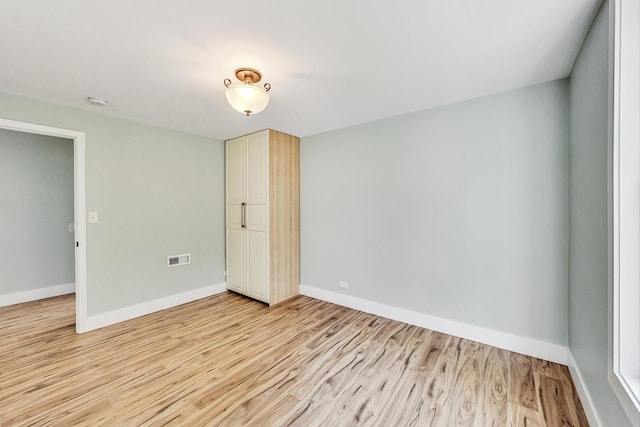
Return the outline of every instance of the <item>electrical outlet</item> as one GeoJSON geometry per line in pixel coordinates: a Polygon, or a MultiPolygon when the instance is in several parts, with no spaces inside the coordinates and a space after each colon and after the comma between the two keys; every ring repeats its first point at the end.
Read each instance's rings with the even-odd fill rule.
{"type": "Polygon", "coordinates": [[[342,288],[347,289],[348,287],[348,283],[344,281],[339,281],[339,287],[342,288]]]}

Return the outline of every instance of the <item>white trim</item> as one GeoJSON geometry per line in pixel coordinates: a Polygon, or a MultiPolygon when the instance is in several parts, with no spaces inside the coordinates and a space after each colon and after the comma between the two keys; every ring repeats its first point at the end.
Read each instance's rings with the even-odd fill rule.
{"type": "Polygon", "coordinates": [[[88,314],[87,305],[88,293],[87,270],[87,251],[86,214],[85,159],[85,133],[80,133],[75,137],[74,150],[74,180],[75,184],[74,195],[75,216],[74,220],[75,228],[75,239],[77,243],[75,250],[76,305],[76,332],[80,332],[85,326],[88,314]]]}
{"type": "Polygon", "coordinates": [[[150,301],[100,314],[87,317],[86,328],[78,332],[86,332],[104,327],[135,318],[183,304],[224,292],[226,291],[226,283],[220,283],[150,301]]]}
{"type": "Polygon", "coordinates": [[[75,240],[77,244],[75,250],[75,281],[76,303],[76,332],[84,329],[87,316],[87,280],[86,227],[86,198],[85,175],[85,133],[83,132],[28,123],[0,118],[0,128],[16,131],[65,138],[72,139],[74,144],[74,210],[75,240]]]}
{"type": "Polygon", "coordinates": [[[63,295],[70,294],[75,292],[75,283],[68,283],[59,285],[27,290],[9,294],[0,295],[0,307],[23,303],[63,295]]]}
{"type": "Polygon", "coordinates": [[[634,427],[640,427],[640,415],[637,410],[634,403],[631,399],[631,391],[627,385],[621,381],[620,377],[615,373],[610,368],[607,373],[607,379],[610,386],[616,397],[620,403],[630,421],[634,427]]]}
{"type": "Polygon", "coordinates": [[[637,330],[629,325],[638,325],[638,290],[630,288],[637,286],[640,273],[637,260],[640,251],[638,215],[640,211],[637,183],[640,176],[638,160],[638,140],[640,133],[637,117],[640,106],[638,94],[640,83],[638,76],[638,36],[640,29],[638,15],[640,4],[638,0],[615,0],[610,3],[610,38],[612,42],[612,58],[611,82],[613,94],[611,113],[610,134],[612,151],[610,200],[611,206],[611,264],[609,294],[609,343],[607,380],[633,426],[640,427],[640,396],[638,392],[638,344],[637,330]]]}
{"type": "Polygon", "coordinates": [[[570,373],[578,394],[586,416],[591,427],[601,427],[604,425],[597,414],[596,407],[582,376],[579,368],[570,350],[567,351],[568,366],[570,373]]]}
{"type": "Polygon", "coordinates": [[[300,293],[307,296],[347,307],[395,320],[418,326],[512,351],[566,365],[567,361],[567,347],[547,342],[520,336],[430,315],[333,292],[318,288],[300,284],[300,293]]]}

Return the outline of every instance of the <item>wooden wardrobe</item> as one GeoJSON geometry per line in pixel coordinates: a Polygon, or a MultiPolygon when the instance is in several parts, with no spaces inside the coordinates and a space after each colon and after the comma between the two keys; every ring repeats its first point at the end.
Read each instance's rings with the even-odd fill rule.
{"type": "Polygon", "coordinates": [[[259,132],[226,141],[225,163],[226,169],[226,280],[228,289],[272,305],[299,294],[299,138],[268,129],[259,132]]]}

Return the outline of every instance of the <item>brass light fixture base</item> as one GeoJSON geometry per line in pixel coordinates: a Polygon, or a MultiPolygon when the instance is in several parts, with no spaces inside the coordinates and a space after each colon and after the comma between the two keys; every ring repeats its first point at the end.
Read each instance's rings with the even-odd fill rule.
{"type": "Polygon", "coordinates": [[[261,79],[261,75],[259,71],[251,68],[246,67],[242,67],[235,70],[235,76],[241,81],[247,84],[253,84],[259,82],[261,79]]]}
{"type": "Polygon", "coordinates": [[[268,83],[264,84],[264,88],[254,84],[261,81],[261,73],[255,69],[246,67],[242,67],[235,70],[235,75],[241,83],[232,84],[230,79],[224,79],[225,91],[225,95],[229,103],[235,110],[245,114],[248,116],[263,111],[269,103],[269,91],[272,86],[268,83]]]}

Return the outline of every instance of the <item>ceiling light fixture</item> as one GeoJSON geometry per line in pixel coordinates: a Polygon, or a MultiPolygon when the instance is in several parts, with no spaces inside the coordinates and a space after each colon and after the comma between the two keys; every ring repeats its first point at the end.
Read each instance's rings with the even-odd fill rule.
{"type": "Polygon", "coordinates": [[[242,82],[232,84],[230,79],[225,79],[224,82],[226,88],[225,92],[227,100],[232,107],[236,110],[247,115],[256,114],[264,110],[269,103],[270,96],[268,92],[272,86],[268,83],[264,83],[264,88],[256,85],[261,79],[260,72],[251,68],[243,67],[235,70],[235,76],[242,82]]]}

